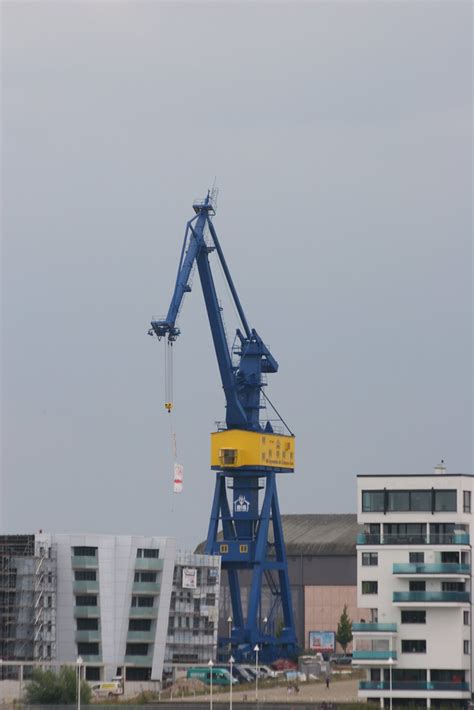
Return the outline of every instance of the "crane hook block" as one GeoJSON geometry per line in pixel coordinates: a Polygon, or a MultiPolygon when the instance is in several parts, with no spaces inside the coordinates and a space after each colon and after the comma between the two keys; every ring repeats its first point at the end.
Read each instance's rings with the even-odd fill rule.
{"type": "Polygon", "coordinates": [[[165,409],[169,412],[167,413],[171,413],[171,411],[173,407],[173,403],[171,402],[165,402],[165,409]]]}

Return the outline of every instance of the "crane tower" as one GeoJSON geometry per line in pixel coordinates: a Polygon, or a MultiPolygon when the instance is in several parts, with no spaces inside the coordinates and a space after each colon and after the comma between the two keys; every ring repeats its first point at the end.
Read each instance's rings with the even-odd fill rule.
{"type": "MultiPolygon", "coordinates": [[[[222,559],[222,568],[228,576],[232,613],[229,635],[218,638],[221,653],[230,651],[237,661],[253,659],[257,648],[262,662],[295,655],[297,645],[284,540],[276,484],[276,474],[291,474],[294,470],[294,435],[290,432],[282,434],[281,418],[278,427],[268,418],[262,421],[262,412],[268,399],[264,391],[266,375],[278,372],[278,363],[255,329],[250,328],[241,304],[212,221],[215,211],[215,197],[208,192],[206,199],[193,203],[194,217],[187,222],[175,286],[166,318],[152,321],[149,334],[166,339],[170,347],[181,333],[176,322],[184,294],[191,290],[190,281],[192,269],[196,263],[201,283],[226,404],[226,419],[211,436],[211,468],[215,473],[215,486],[205,550],[206,554],[219,554],[222,559]],[[228,343],[209,258],[212,252],[216,253],[221,265],[241,322],[232,347],[228,343]],[[242,601],[241,577],[244,570],[250,575],[250,588],[246,608],[242,601]],[[262,602],[262,589],[267,588],[266,607],[262,602]]],[[[167,402],[166,406],[169,412],[173,402],[167,402]]]]}

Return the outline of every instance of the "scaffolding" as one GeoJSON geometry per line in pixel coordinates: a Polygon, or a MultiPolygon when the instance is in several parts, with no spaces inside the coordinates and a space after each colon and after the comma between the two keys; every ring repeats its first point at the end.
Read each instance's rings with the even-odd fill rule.
{"type": "Polygon", "coordinates": [[[56,657],[56,561],[52,546],[44,541],[37,541],[34,535],[8,535],[0,537],[0,657],[4,661],[40,660],[51,661],[56,657]]]}
{"type": "Polygon", "coordinates": [[[216,654],[218,623],[218,610],[220,586],[220,556],[210,556],[178,551],[175,561],[165,654],[165,665],[180,663],[206,662],[216,654]]]}

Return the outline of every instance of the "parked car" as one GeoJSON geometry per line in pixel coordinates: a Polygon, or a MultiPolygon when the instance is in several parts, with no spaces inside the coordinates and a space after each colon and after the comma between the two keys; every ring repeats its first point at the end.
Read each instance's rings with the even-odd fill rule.
{"type": "Polygon", "coordinates": [[[267,665],[263,665],[259,666],[260,675],[264,678],[275,678],[277,675],[277,673],[267,665]]]}
{"type": "Polygon", "coordinates": [[[252,677],[243,669],[237,665],[232,665],[232,674],[235,679],[240,683],[248,683],[252,681],[252,677]]]}
{"type": "Polygon", "coordinates": [[[348,655],[345,655],[337,654],[330,657],[330,662],[336,665],[351,665],[352,663],[352,657],[348,655]]]}

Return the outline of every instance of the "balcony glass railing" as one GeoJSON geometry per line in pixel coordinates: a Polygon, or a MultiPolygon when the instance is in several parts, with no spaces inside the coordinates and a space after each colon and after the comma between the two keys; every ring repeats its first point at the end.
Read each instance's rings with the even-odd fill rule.
{"type": "Polygon", "coordinates": [[[152,571],[161,571],[163,568],[163,559],[157,558],[136,558],[134,566],[135,570],[152,571]]]}
{"type": "Polygon", "coordinates": [[[410,602],[443,603],[447,602],[462,603],[471,601],[469,592],[463,591],[410,591],[406,592],[393,592],[393,602],[410,602]]]}
{"type": "Polygon", "coordinates": [[[378,633],[382,632],[389,633],[393,633],[397,632],[397,623],[352,623],[352,631],[356,633],[366,632],[367,633],[378,633]]]}
{"type": "Polygon", "coordinates": [[[100,606],[75,606],[74,609],[74,618],[96,618],[100,616],[100,606]]]}
{"type": "Polygon", "coordinates": [[[155,636],[155,632],[151,630],[145,631],[131,631],[129,630],[127,634],[127,641],[148,642],[154,642],[155,636]]]}
{"type": "Polygon", "coordinates": [[[470,574],[470,565],[466,564],[450,563],[417,564],[401,564],[395,563],[393,566],[393,574],[415,574],[413,575],[422,574],[457,574],[461,575],[470,574]]]}
{"type": "Polygon", "coordinates": [[[469,533],[463,533],[453,534],[455,533],[436,535],[412,535],[386,534],[382,536],[378,534],[366,533],[359,533],[357,536],[357,545],[423,545],[427,544],[436,545],[440,544],[445,545],[468,545],[470,541],[469,533]]]}
{"type": "Polygon", "coordinates": [[[134,665],[139,665],[150,666],[152,665],[153,655],[151,652],[150,654],[141,656],[135,655],[126,655],[123,661],[127,664],[134,665]]]}
{"type": "Polygon", "coordinates": [[[155,618],[157,615],[158,607],[130,607],[129,618],[155,618]]]}
{"type": "Polygon", "coordinates": [[[78,593],[99,592],[99,582],[90,580],[83,580],[77,581],[76,579],[73,583],[73,592],[78,593]]]}
{"type": "Polygon", "coordinates": [[[462,692],[469,691],[469,684],[464,682],[451,682],[429,681],[393,681],[391,686],[389,681],[360,681],[359,686],[359,690],[384,690],[388,691],[392,690],[435,691],[439,691],[462,692]]]}
{"type": "Polygon", "coordinates": [[[158,595],[160,591],[160,584],[156,582],[133,582],[132,590],[134,593],[149,594],[158,595]]]}
{"type": "Polygon", "coordinates": [[[72,559],[72,568],[74,569],[78,568],[85,569],[90,568],[95,570],[98,566],[98,560],[96,556],[72,556],[71,561],[72,559]]]}
{"type": "Polygon", "coordinates": [[[391,658],[396,661],[397,657],[397,652],[392,650],[357,650],[353,652],[353,661],[362,660],[377,660],[382,661],[391,658]]]}
{"type": "Polygon", "coordinates": [[[75,638],[76,642],[100,642],[101,638],[100,637],[100,630],[76,630],[75,634],[75,638]]]}

